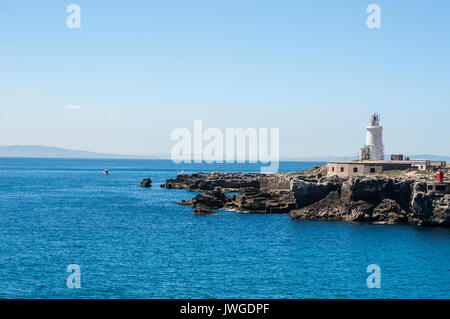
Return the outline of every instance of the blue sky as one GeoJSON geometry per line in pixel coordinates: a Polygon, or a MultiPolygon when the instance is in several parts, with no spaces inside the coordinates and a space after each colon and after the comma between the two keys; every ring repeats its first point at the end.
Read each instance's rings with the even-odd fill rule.
{"type": "Polygon", "coordinates": [[[169,153],[174,143],[169,136],[176,127],[192,128],[194,119],[202,119],[205,127],[279,127],[281,156],[355,155],[364,143],[364,130],[372,112],[381,112],[386,153],[422,154],[427,153],[449,155],[450,115],[450,1],[383,0],[309,1],[220,0],[160,1],[42,1],[0,0],[0,145],[37,144],[104,152],[130,154],[169,153]],[[381,7],[382,29],[368,29],[366,7],[373,2],[381,7]],[[81,6],[81,29],[68,29],[66,8],[71,2],[81,6]],[[78,110],[67,105],[82,106],[78,110]]]}

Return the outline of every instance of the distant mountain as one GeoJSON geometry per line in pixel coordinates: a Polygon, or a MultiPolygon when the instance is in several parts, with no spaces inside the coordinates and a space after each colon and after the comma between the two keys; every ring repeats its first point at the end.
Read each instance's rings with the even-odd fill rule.
{"type": "Polygon", "coordinates": [[[100,153],[78,150],[74,150],[55,147],[42,146],[38,145],[26,145],[22,146],[0,146],[0,157],[28,157],[51,158],[115,158],[122,159],[140,158],[157,159],[168,158],[168,156],[160,155],[126,155],[114,154],[100,153]]]}
{"type": "Polygon", "coordinates": [[[339,161],[351,161],[359,158],[355,157],[347,156],[320,156],[318,157],[291,157],[281,158],[282,161],[295,161],[316,162],[320,162],[339,161]]]}
{"type": "MultiPolygon", "coordinates": [[[[315,161],[319,162],[340,161],[353,161],[359,158],[354,156],[353,157],[349,156],[326,156],[324,157],[298,157],[286,158],[282,158],[283,161],[315,161]]],[[[429,154],[423,155],[404,155],[404,157],[409,157],[411,160],[414,159],[439,160],[443,161],[450,162],[450,156],[435,155],[429,154]]],[[[390,155],[385,155],[385,160],[390,159],[390,155]]]]}
{"type": "Polygon", "coordinates": [[[450,156],[444,156],[427,154],[425,155],[404,155],[412,159],[421,159],[434,160],[439,161],[437,160],[443,161],[450,162],[450,156]]]}
{"type": "MultiPolygon", "coordinates": [[[[28,157],[51,158],[87,158],[134,159],[170,159],[170,154],[139,155],[128,155],[116,154],[100,153],[78,150],[74,150],[54,147],[35,145],[26,145],[22,146],[0,146],[0,157],[28,157]]],[[[319,156],[317,157],[297,157],[281,158],[282,161],[305,161],[314,162],[343,161],[351,161],[357,159],[356,157],[346,156],[319,156]]],[[[450,156],[431,155],[405,155],[412,159],[418,159],[441,160],[450,162],[450,156]]],[[[386,158],[391,158],[387,154],[386,158]]]]}

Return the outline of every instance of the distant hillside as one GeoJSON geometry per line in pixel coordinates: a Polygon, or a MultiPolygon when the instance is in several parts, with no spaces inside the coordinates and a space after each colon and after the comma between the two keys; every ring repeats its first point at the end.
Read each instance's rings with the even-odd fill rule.
{"type": "MultiPolygon", "coordinates": [[[[281,160],[290,161],[316,161],[320,162],[337,161],[352,161],[358,159],[357,157],[341,156],[326,156],[324,157],[302,157],[288,158],[284,158],[281,160]]],[[[408,157],[411,159],[420,159],[435,160],[439,160],[443,161],[450,162],[450,156],[436,155],[428,154],[424,154],[426,155],[405,155],[403,156],[408,157]]],[[[385,155],[386,160],[390,159],[390,155],[385,155]]]]}
{"type": "Polygon", "coordinates": [[[351,161],[357,159],[357,157],[343,156],[321,156],[316,157],[297,157],[281,158],[282,161],[296,161],[315,162],[319,162],[340,161],[351,161]]]}
{"type": "Polygon", "coordinates": [[[163,156],[153,155],[144,156],[134,155],[126,155],[112,154],[100,153],[78,150],[74,150],[61,148],[36,145],[30,146],[27,145],[23,146],[0,146],[0,157],[28,157],[51,158],[120,158],[124,159],[129,158],[154,158],[152,159],[164,158],[163,156]]]}
{"type": "Polygon", "coordinates": [[[407,155],[405,156],[409,156],[410,159],[420,159],[435,160],[439,160],[443,161],[450,162],[450,156],[446,156],[434,155],[427,154],[425,155],[407,155]]]}
{"type": "MultiPolygon", "coordinates": [[[[51,158],[106,158],[129,159],[170,159],[170,155],[166,154],[140,155],[128,155],[112,154],[91,152],[87,151],[66,149],[62,148],[36,145],[26,145],[22,146],[0,146],[0,157],[28,157],[51,158]]],[[[338,161],[350,161],[358,158],[355,157],[343,156],[319,156],[317,157],[299,157],[281,158],[282,161],[315,161],[319,162],[338,161]]],[[[450,156],[428,155],[404,155],[410,157],[410,159],[419,159],[442,160],[450,162],[450,156]]],[[[390,157],[388,154],[386,158],[390,157]]]]}

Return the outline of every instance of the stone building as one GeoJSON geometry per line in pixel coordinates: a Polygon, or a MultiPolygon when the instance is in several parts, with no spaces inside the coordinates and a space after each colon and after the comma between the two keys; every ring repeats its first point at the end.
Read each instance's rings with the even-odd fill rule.
{"type": "Polygon", "coordinates": [[[446,166],[446,161],[440,161],[422,160],[411,160],[412,166],[422,171],[431,170],[435,170],[439,168],[445,168],[446,166]]]}
{"type": "Polygon", "coordinates": [[[353,176],[367,175],[380,173],[391,170],[405,170],[412,167],[412,163],[408,161],[356,161],[354,162],[329,162],[327,165],[327,176],[336,176],[344,178],[346,177],[353,176]]]}
{"type": "Polygon", "coordinates": [[[391,154],[391,160],[396,161],[403,161],[404,159],[404,158],[403,154],[391,154]]]}

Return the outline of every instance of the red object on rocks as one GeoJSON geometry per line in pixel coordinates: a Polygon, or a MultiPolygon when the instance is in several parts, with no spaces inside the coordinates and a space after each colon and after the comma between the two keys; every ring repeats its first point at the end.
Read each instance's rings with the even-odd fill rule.
{"type": "Polygon", "coordinates": [[[443,182],[444,178],[444,173],[441,171],[439,171],[436,175],[436,181],[439,182],[443,182]]]}

